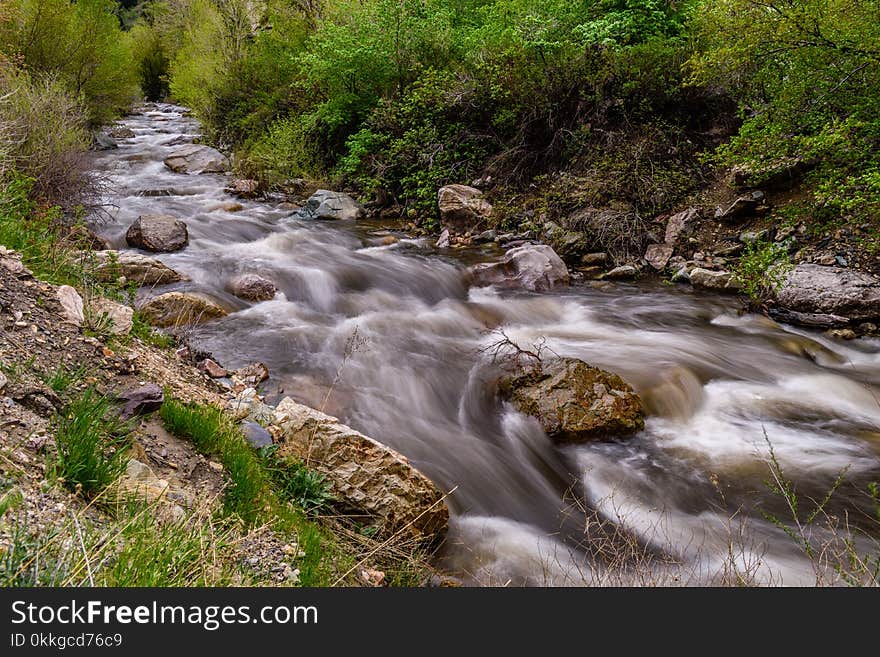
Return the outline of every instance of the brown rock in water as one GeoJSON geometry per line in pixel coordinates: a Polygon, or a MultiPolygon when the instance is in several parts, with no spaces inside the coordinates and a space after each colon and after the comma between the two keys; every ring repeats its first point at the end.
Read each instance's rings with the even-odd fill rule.
{"type": "Polygon", "coordinates": [[[276,423],[284,432],[279,454],[301,459],[310,467],[325,475],[330,486],[330,491],[339,506],[369,517],[379,529],[381,535],[387,537],[399,532],[398,536],[433,543],[439,541],[447,530],[449,514],[442,492],[423,474],[410,464],[407,458],[394,450],[340,423],[337,419],[300,404],[286,397],[276,407],[276,423]]]}
{"type": "Polygon", "coordinates": [[[256,198],[260,192],[260,184],[257,180],[249,179],[235,179],[225,190],[225,191],[236,196],[249,199],[256,198]]]}
{"type": "Polygon", "coordinates": [[[188,243],[188,232],[186,224],[175,217],[167,215],[141,215],[131,225],[126,233],[126,241],[130,246],[154,252],[173,252],[184,248],[188,243]]]}
{"type": "Polygon", "coordinates": [[[222,173],[229,169],[229,160],[220,152],[207,146],[191,144],[176,151],[164,160],[164,165],[176,173],[192,174],[211,173],[222,173]]]}
{"type": "Polygon", "coordinates": [[[256,274],[247,273],[236,276],[226,284],[226,289],[235,296],[252,301],[260,301],[269,300],[274,297],[278,290],[277,286],[271,281],[263,277],[256,274]]]}
{"type": "Polygon", "coordinates": [[[310,220],[354,220],[361,219],[366,216],[365,208],[351,196],[343,193],[326,190],[317,190],[306,202],[306,203],[294,216],[298,218],[310,220]]]}
{"type": "Polygon", "coordinates": [[[199,323],[225,316],[229,313],[215,301],[206,295],[190,292],[169,292],[150,299],[139,308],[141,315],[154,326],[165,327],[199,323]]]}
{"type": "Polygon", "coordinates": [[[130,282],[145,286],[167,284],[187,280],[183,275],[167,266],[158,260],[142,254],[132,252],[104,251],[98,251],[92,255],[99,261],[95,269],[101,280],[107,282],[115,281],[121,276],[130,282]]]}
{"type": "Polygon", "coordinates": [[[486,220],[492,213],[492,205],[483,198],[483,194],[479,189],[459,184],[443,186],[438,192],[438,207],[442,224],[460,232],[473,227],[486,220]]]}
{"type": "Polygon", "coordinates": [[[499,383],[499,393],[521,412],[538,419],[548,436],[559,442],[583,442],[608,438],[635,432],[644,428],[644,407],[638,394],[617,375],[591,366],[583,361],[571,358],[558,358],[535,365],[518,374],[503,377],[499,383]]]}
{"type": "Polygon", "coordinates": [[[735,292],[741,288],[741,284],[738,280],[731,272],[723,271],[715,271],[697,267],[690,270],[689,274],[689,278],[692,285],[716,290],[731,291],[735,292]]]}
{"type": "Polygon", "coordinates": [[[132,129],[125,126],[114,126],[107,131],[110,136],[115,139],[127,139],[136,137],[136,133],[132,129]]]}
{"type": "Polygon", "coordinates": [[[603,275],[601,278],[605,279],[616,280],[632,279],[639,275],[639,269],[632,265],[623,265],[614,268],[603,275]]]}
{"type": "Polygon", "coordinates": [[[593,266],[604,265],[608,259],[608,255],[603,252],[595,252],[583,255],[580,259],[580,264],[584,266],[593,266]]]}

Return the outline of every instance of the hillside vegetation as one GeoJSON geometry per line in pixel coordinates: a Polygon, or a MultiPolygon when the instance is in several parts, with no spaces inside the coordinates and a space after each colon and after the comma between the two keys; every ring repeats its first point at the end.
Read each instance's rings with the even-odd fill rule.
{"type": "Polygon", "coordinates": [[[514,228],[529,217],[528,207],[553,219],[580,205],[619,207],[645,217],[672,209],[732,168],[754,186],[792,169],[805,176],[803,189],[778,210],[786,221],[806,220],[818,229],[871,223],[865,240],[876,249],[876,218],[880,201],[880,4],[875,0],[579,0],[323,0],[155,0],[138,4],[108,0],[5,0],[0,4],[3,104],[6,167],[33,179],[36,196],[67,207],[75,206],[76,155],[86,145],[86,130],[112,119],[142,93],[153,99],[169,97],[194,109],[213,143],[236,151],[239,171],[276,187],[299,177],[340,185],[433,229],[436,224],[436,191],[443,184],[480,180],[502,204],[495,220],[514,228]],[[35,114],[23,108],[46,107],[35,114]]]}

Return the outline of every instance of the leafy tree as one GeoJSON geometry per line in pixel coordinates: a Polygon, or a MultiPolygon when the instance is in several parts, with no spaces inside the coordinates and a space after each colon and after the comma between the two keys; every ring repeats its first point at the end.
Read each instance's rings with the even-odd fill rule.
{"type": "Polygon", "coordinates": [[[817,220],[861,220],[875,218],[880,208],[880,15],[879,0],[716,0],[705,4],[694,20],[701,47],[690,62],[693,82],[723,84],[741,100],[745,121],[742,131],[720,153],[723,164],[746,164],[754,174],[752,182],[756,184],[796,160],[815,170],[807,177],[815,193],[812,211],[817,220]]]}
{"type": "Polygon", "coordinates": [[[103,123],[127,108],[138,95],[137,74],[131,55],[131,43],[127,35],[123,33],[115,13],[117,6],[114,0],[79,0],[72,4],[67,0],[12,0],[9,19],[0,24],[0,49],[26,66],[32,73],[56,76],[74,95],[84,97],[92,124],[103,123]]]}

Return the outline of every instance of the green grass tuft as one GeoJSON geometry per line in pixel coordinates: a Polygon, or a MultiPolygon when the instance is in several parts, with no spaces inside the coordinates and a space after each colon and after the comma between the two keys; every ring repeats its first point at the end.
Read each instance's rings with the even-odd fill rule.
{"type": "Polygon", "coordinates": [[[119,478],[125,470],[127,462],[127,448],[130,443],[130,427],[112,415],[110,401],[90,388],[71,401],[57,420],[56,443],[57,452],[54,463],[54,473],[70,488],[81,491],[86,497],[93,497],[119,478]]]}
{"type": "Polygon", "coordinates": [[[237,533],[235,523],[208,519],[201,510],[192,511],[177,519],[156,519],[154,507],[130,500],[116,509],[116,516],[108,522],[97,523],[85,517],[74,517],[57,526],[37,531],[29,525],[25,513],[14,517],[9,524],[7,549],[0,554],[0,586],[11,587],[50,586],[166,587],[229,586],[253,583],[242,570],[236,550],[237,533]]]}
{"type": "Polygon", "coordinates": [[[172,348],[176,345],[176,341],[174,337],[168,334],[159,331],[145,321],[141,315],[136,311],[133,316],[132,329],[130,335],[139,339],[143,342],[152,346],[162,349],[168,349],[172,348]]]}
{"type": "Polygon", "coordinates": [[[303,462],[298,459],[276,456],[277,445],[271,445],[263,448],[259,451],[263,464],[271,479],[279,496],[283,499],[294,504],[308,514],[316,514],[326,509],[333,499],[325,476],[305,466],[303,462]]]}
{"type": "Polygon", "coordinates": [[[83,365],[72,369],[62,362],[54,372],[48,373],[41,376],[43,380],[51,389],[57,393],[62,394],[66,392],[72,387],[84,379],[88,371],[87,367],[83,365]]]}
{"type": "Polygon", "coordinates": [[[167,429],[176,435],[190,439],[200,452],[214,456],[220,460],[229,475],[230,483],[224,494],[224,511],[240,518],[249,525],[266,523],[283,535],[295,535],[303,555],[298,563],[301,586],[328,586],[351,559],[336,542],[331,532],[306,517],[304,511],[314,512],[328,503],[330,498],[323,477],[295,464],[289,474],[283,473],[282,461],[272,462],[268,451],[258,452],[249,445],[240,430],[222,410],[210,406],[181,402],[172,398],[170,391],[166,391],[166,399],[159,413],[167,429]]]}
{"type": "Polygon", "coordinates": [[[260,518],[266,503],[265,492],[269,487],[269,482],[258,458],[239,430],[219,409],[209,406],[182,403],[172,398],[166,392],[166,400],[159,411],[167,430],[179,436],[189,438],[202,453],[217,455],[229,475],[230,483],[224,494],[224,507],[230,513],[236,514],[249,524],[253,524],[260,518]]]}

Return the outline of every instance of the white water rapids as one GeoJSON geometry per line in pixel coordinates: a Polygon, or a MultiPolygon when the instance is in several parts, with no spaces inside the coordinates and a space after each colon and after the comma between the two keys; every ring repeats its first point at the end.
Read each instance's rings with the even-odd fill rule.
{"type": "Polygon", "coordinates": [[[407,238],[385,245],[383,226],[372,222],[310,222],[295,220],[271,203],[242,200],[243,209],[229,213],[226,176],[172,174],[162,160],[200,128],[177,107],[155,104],[123,121],[137,136],[98,156],[97,169],[107,177],[110,218],[97,229],[120,249],[127,226],[140,214],[172,214],[189,224],[190,246],[158,258],[192,279],[163,289],[197,290],[211,294],[237,310],[228,317],[192,328],[192,340],[230,368],[261,360],[270,366],[269,400],[288,395],[319,408],[332,387],[325,411],[403,453],[444,490],[450,490],[451,531],[439,560],[445,568],[467,580],[485,584],[718,583],[733,561],[762,583],[812,584],[816,573],[795,542],[758,512],[756,505],[784,518],[783,501],[768,491],[768,442],[801,495],[820,498],[845,467],[848,480],[828,509],[867,508],[862,490],[880,475],[880,340],[843,341],[738,312],[737,300],[656,284],[578,284],[558,293],[534,294],[465,287],[465,263],[499,256],[495,246],[459,252],[435,250],[432,240],[407,238]],[[557,354],[576,357],[619,374],[643,395],[651,410],[644,432],[612,442],[558,448],[547,439],[537,422],[498,402],[491,383],[495,371],[485,347],[498,338],[487,329],[498,326],[524,347],[542,340],[557,354]],[[223,284],[238,272],[256,272],[276,282],[282,292],[272,301],[252,304],[228,295],[223,284]],[[637,548],[630,560],[596,551],[598,516],[662,557],[647,561],[637,548]]]}

